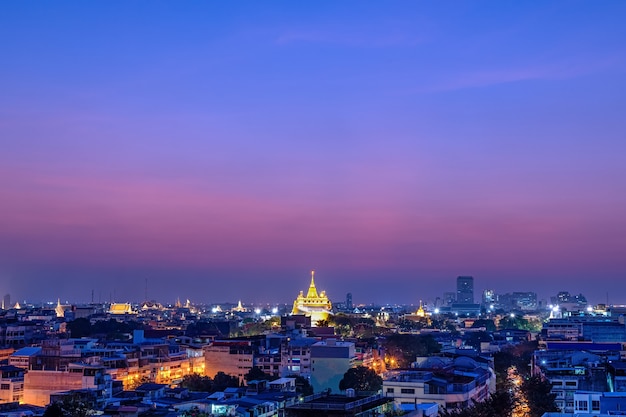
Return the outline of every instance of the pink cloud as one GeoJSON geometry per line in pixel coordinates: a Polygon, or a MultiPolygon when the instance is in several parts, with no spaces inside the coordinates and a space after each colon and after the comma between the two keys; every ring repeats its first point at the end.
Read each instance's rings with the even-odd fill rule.
{"type": "MultiPolygon", "coordinates": [[[[13,260],[102,264],[185,266],[191,267],[255,265],[271,267],[332,263],[336,267],[349,265],[355,268],[413,268],[426,265],[506,268],[524,261],[545,265],[561,262],[581,262],[590,244],[607,238],[601,227],[593,227],[597,232],[590,234],[588,222],[576,215],[547,210],[537,213],[523,206],[514,211],[515,200],[506,207],[506,195],[495,204],[484,201],[481,207],[448,207],[446,203],[397,204],[399,191],[388,190],[387,194],[370,194],[367,187],[356,190],[346,199],[328,201],[315,198],[269,198],[219,186],[207,187],[191,182],[160,181],[131,178],[74,177],[5,171],[1,174],[16,179],[11,187],[0,187],[0,227],[3,231],[3,252],[13,260]],[[580,237],[592,240],[581,245],[580,237]]],[[[358,175],[360,168],[354,167],[353,174],[358,175]]],[[[402,175],[392,170],[389,175],[402,175]]]]}

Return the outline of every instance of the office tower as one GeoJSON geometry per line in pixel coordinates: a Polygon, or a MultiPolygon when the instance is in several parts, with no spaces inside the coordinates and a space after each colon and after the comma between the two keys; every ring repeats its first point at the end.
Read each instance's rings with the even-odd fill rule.
{"type": "Polygon", "coordinates": [[[483,291],[483,299],[482,301],[484,305],[488,306],[495,303],[496,299],[494,290],[489,290],[489,289],[483,291]]]}
{"type": "Polygon", "coordinates": [[[443,305],[445,306],[449,306],[455,303],[456,301],[456,293],[454,292],[444,292],[443,297],[443,305]]]}
{"type": "Polygon", "coordinates": [[[473,276],[457,276],[457,298],[456,302],[462,304],[474,304],[473,280],[473,276]]]}
{"type": "Polygon", "coordinates": [[[351,293],[347,293],[346,298],[346,309],[348,310],[352,310],[353,308],[352,299],[352,295],[351,293]]]}

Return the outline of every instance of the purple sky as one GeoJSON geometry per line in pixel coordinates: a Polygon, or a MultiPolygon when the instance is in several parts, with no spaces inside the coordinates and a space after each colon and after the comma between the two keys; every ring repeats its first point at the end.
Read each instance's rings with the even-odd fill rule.
{"type": "Polygon", "coordinates": [[[355,302],[418,302],[454,289],[456,275],[474,275],[477,292],[488,287],[499,292],[533,290],[545,297],[561,290],[585,293],[593,302],[626,302],[626,3],[622,1],[584,2],[349,2],[61,2],[47,3],[8,1],[0,13],[0,291],[18,299],[64,299],[89,302],[93,289],[96,300],[143,300],[147,278],[149,297],[165,302],[188,298],[197,302],[289,302],[308,285],[310,268],[317,269],[317,285],[337,301],[352,291],[355,302]]]}

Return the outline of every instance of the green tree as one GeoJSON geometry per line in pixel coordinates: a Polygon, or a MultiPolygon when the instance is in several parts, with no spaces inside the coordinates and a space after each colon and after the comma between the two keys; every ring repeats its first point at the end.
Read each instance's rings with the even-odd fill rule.
{"type": "Polygon", "coordinates": [[[392,367],[397,367],[404,368],[409,367],[411,363],[415,361],[417,356],[429,356],[440,351],[441,347],[437,341],[430,335],[398,334],[391,334],[384,339],[383,344],[386,354],[390,358],[389,362],[392,367]]]}
{"type": "Polygon", "coordinates": [[[206,376],[202,376],[194,373],[195,374],[185,375],[180,385],[181,387],[197,392],[212,392],[214,387],[213,381],[210,377],[206,376]]]}
{"type": "Polygon", "coordinates": [[[474,348],[480,351],[481,343],[484,342],[490,342],[494,339],[488,332],[482,331],[476,331],[474,332],[466,333],[465,344],[474,348]]]}
{"type": "Polygon", "coordinates": [[[512,317],[510,316],[503,317],[499,322],[500,329],[512,329],[525,330],[529,330],[534,327],[530,325],[529,321],[516,315],[512,317]]]}
{"type": "Polygon", "coordinates": [[[472,328],[479,328],[483,327],[485,328],[487,332],[495,332],[497,329],[495,324],[493,320],[489,319],[481,319],[474,321],[474,322],[471,327],[472,328]]]}
{"type": "Polygon", "coordinates": [[[314,391],[308,379],[302,376],[298,375],[291,375],[287,378],[295,378],[296,392],[297,394],[301,394],[305,396],[312,395],[314,391]]]}
{"type": "Polygon", "coordinates": [[[530,369],[528,365],[531,362],[533,353],[537,348],[538,344],[535,340],[531,342],[524,342],[512,347],[504,349],[494,354],[494,370],[496,374],[497,389],[500,390],[508,389],[507,382],[509,368],[513,367],[518,374],[523,378],[530,378],[530,369]]]}
{"type": "Polygon", "coordinates": [[[74,320],[67,323],[67,328],[70,332],[70,336],[74,338],[89,337],[92,333],[92,327],[89,319],[85,318],[79,318],[74,320]]]}
{"type": "Polygon", "coordinates": [[[128,383],[125,387],[125,389],[129,390],[133,390],[146,383],[154,382],[147,376],[143,376],[139,378],[128,383]]]}
{"type": "Polygon", "coordinates": [[[371,391],[378,392],[382,387],[382,378],[369,368],[363,366],[359,366],[354,368],[350,368],[344,375],[339,384],[339,389],[342,391],[351,388],[357,391],[371,391]]]}
{"type": "Polygon", "coordinates": [[[255,366],[255,367],[251,368],[249,372],[244,376],[244,378],[247,382],[257,380],[266,380],[271,381],[276,379],[278,378],[270,374],[266,373],[260,368],[255,366]]]}
{"type": "Polygon", "coordinates": [[[512,395],[505,391],[497,391],[484,401],[482,402],[473,402],[469,407],[460,408],[449,410],[442,410],[440,414],[441,417],[510,417],[515,405],[515,400],[512,395]]]}
{"type": "Polygon", "coordinates": [[[559,410],[555,402],[556,394],[551,393],[552,386],[547,380],[543,380],[536,375],[525,380],[521,385],[520,390],[523,395],[523,397],[527,402],[529,410],[529,417],[539,417],[548,412],[558,412],[559,410]]]}
{"type": "Polygon", "coordinates": [[[239,381],[237,377],[226,374],[220,370],[213,378],[213,386],[215,391],[223,391],[227,388],[234,388],[239,387],[239,381]]]}
{"type": "Polygon", "coordinates": [[[65,417],[64,411],[63,410],[60,404],[55,402],[55,403],[50,404],[45,410],[43,414],[43,417],[65,417]]]}
{"type": "Polygon", "coordinates": [[[43,415],[45,417],[86,417],[95,414],[94,405],[93,401],[85,400],[87,399],[81,397],[80,394],[71,394],[64,397],[63,400],[50,404],[46,409],[43,415]]]}
{"type": "Polygon", "coordinates": [[[183,417],[210,417],[213,415],[203,411],[200,411],[198,407],[193,407],[192,409],[183,411],[180,415],[183,417]]]}

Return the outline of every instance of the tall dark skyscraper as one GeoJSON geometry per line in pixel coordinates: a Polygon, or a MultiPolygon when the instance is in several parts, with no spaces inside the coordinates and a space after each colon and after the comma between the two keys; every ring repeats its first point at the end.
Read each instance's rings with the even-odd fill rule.
{"type": "Polygon", "coordinates": [[[463,304],[474,304],[473,276],[457,276],[457,298],[456,302],[463,304]]]}
{"type": "Polygon", "coordinates": [[[347,293],[346,298],[346,309],[351,310],[352,310],[353,306],[352,299],[352,295],[351,293],[347,293]]]}

